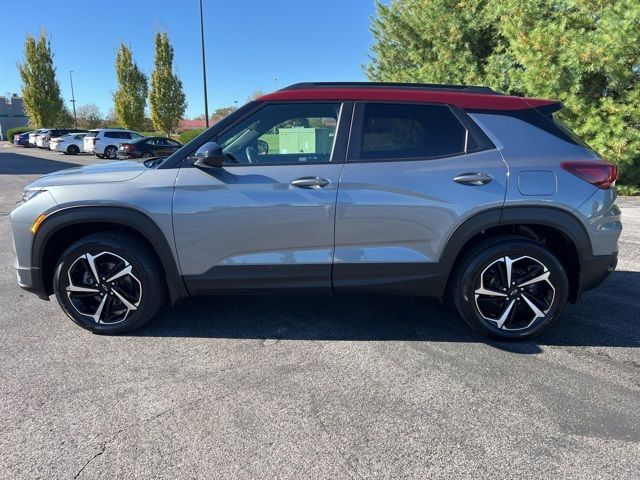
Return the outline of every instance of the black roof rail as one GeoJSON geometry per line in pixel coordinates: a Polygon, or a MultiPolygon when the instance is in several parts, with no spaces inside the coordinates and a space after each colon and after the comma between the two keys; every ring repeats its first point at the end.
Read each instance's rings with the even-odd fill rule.
{"type": "Polygon", "coordinates": [[[319,88],[396,88],[426,90],[450,90],[477,93],[503,95],[501,92],[494,91],[490,87],[470,85],[440,84],[420,83],[374,82],[301,82],[285,87],[280,91],[319,88]]]}

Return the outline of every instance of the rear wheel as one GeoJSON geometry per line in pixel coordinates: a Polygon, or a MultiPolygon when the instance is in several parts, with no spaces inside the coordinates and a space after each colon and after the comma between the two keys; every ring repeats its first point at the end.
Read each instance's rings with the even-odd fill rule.
{"type": "Polygon", "coordinates": [[[120,333],[137,329],[151,319],[164,303],[165,289],[161,282],[164,277],[162,270],[154,254],[142,243],[134,237],[116,232],[105,232],[84,237],[73,244],[63,253],[58,262],[54,277],[54,290],[57,300],[67,315],[79,326],[96,333],[120,333]]]}
{"type": "Polygon", "coordinates": [[[67,153],[71,155],[77,155],[79,152],[79,147],[75,145],[69,145],[67,149],[67,153]]]}
{"type": "Polygon", "coordinates": [[[117,158],[117,148],[114,146],[109,146],[105,148],[104,152],[104,156],[109,159],[113,159],[117,158]]]}
{"type": "Polygon", "coordinates": [[[461,261],[456,271],[452,288],[453,299],[457,309],[468,325],[483,335],[505,340],[523,340],[539,335],[549,329],[559,318],[566,304],[568,296],[568,280],[564,269],[556,257],[541,244],[517,237],[509,239],[499,237],[471,249],[461,261]]]}

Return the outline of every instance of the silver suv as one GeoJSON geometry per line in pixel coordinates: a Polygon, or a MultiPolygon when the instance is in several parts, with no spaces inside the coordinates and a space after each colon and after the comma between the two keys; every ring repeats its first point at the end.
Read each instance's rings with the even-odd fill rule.
{"type": "Polygon", "coordinates": [[[525,339],[542,333],[556,322],[567,302],[576,302],[584,291],[595,287],[615,268],[621,224],[615,189],[616,166],[601,159],[555,117],[561,105],[554,101],[506,96],[481,87],[403,84],[312,83],[295,85],[262,97],[242,107],[166,159],[118,162],[71,169],[46,175],[26,188],[21,204],[11,213],[19,285],[46,299],[53,293],[68,316],[84,329],[104,333],[128,332],[146,323],[168,301],[172,304],[190,295],[301,292],[342,293],[359,291],[439,297],[454,304],[466,322],[479,333],[503,339],[525,339]]]}

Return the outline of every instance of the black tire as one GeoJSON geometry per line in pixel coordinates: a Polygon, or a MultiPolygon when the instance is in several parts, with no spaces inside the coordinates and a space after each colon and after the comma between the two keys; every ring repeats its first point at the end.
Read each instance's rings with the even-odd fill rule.
{"type": "Polygon", "coordinates": [[[144,152],[141,156],[141,158],[152,158],[154,155],[152,153],[148,152],[144,152]]]}
{"type": "Polygon", "coordinates": [[[95,154],[99,159],[103,159],[104,157],[104,155],[99,154],[95,154]]]}
{"type": "Polygon", "coordinates": [[[569,287],[566,272],[556,257],[542,244],[517,236],[495,237],[472,248],[462,257],[456,268],[451,287],[451,294],[457,310],[471,328],[482,335],[501,340],[526,340],[541,334],[553,326],[560,316],[567,302],[569,287]],[[508,273],[507,263],[511,264],[511,281],[508,287],[506,281],[508,273]],[[528,285],[530,280],[544,278],[528,285]],[[475,294],[487,290],[489,293],[475,294]]]}
{"type": "Polygon", "coordinates": [[[164,304],[166,287],[162,281],[164,275],[158,260],[153,252],[146,246],[133,236],[117,232],[103,232],[84,237],[72,244],[61,256],[56,266],[53,283],[56,297],[63,310],[78,325],[95,333],[114,334],[135,330],[150,320],[164,304]],[[114,275],[124,270],[129,271],[112,282],[106,281],[109,274],[114,275]],[[94,257],[93,262],[99,278],[96,282],[88,255],[94,257]],[[91,292],[69,291],[77,287],[92,290],[91,292]]]}
{"type": "Polygon", "coordinates": [[[109,159],[116,159],[117,157],[117,147],[113,146],[109,145],[111,146],[107,146],[104,150],[104,157],[108,158],[109,159]]]}
{"type": "Polygon", "coordinates": [[[69,145],[66,153],[72,155],[77,155],[79,152],[79,147],[75,145],[69,145]]]}

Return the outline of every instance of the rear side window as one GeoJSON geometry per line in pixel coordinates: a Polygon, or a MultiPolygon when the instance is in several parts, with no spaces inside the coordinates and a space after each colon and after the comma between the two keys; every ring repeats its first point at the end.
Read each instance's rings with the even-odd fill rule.
{"type": "Polygon", "coordinates": [[[360,156],[360,160],[408,159],[451,156],[464,153],[467,140],[467,131],[448,106],[430,105],[383,104],[365,104],[360,156]]]}

